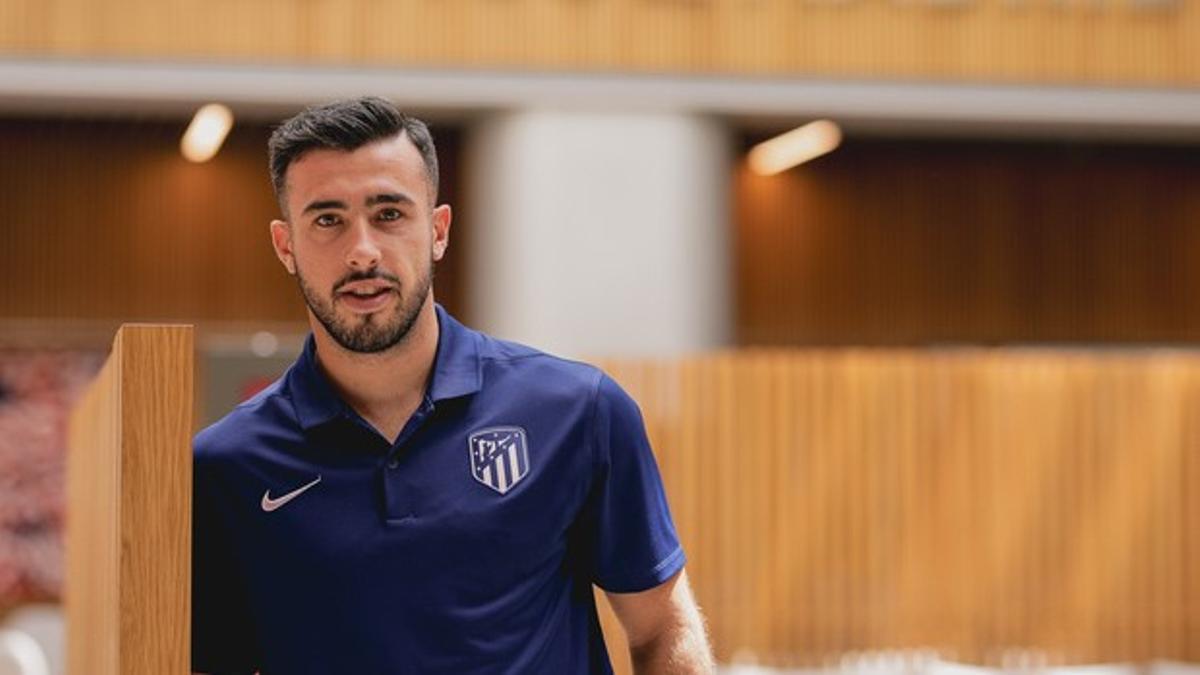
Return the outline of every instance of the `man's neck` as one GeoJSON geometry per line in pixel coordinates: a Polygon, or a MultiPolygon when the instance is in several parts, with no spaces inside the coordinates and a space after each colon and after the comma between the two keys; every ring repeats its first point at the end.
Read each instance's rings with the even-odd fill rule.
{"type": "Polygon", "coordinates": [[[318,366],[345,401],[390,441],[394,441],[411,415],[420,405],[430,378],[437,349],[439,329],[432,296],[427,300],[406,338],[394,347],[377,354],[361,354],[347,350],[340,345],[310,315],[316,347],[318,366]]]}

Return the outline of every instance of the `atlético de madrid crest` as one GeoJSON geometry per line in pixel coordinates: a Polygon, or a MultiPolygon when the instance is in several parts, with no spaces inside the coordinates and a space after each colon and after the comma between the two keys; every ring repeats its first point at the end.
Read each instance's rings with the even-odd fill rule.
{"type": "Polygon", "coordinates": [[[529,462],[525,430],[519,427],[506,426],[483,429],[472,433],[469,438],[469,447],[472,475],[478,481],[503,495],[510,490],[529,473],[529,462]]]}

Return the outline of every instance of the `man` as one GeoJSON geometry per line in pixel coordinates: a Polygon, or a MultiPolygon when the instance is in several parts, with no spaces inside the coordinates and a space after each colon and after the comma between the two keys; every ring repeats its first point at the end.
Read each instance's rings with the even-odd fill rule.
{"type": "Polygon", "coordinates": [[[451,209],[437,203],[438,172],[434,144],[425,125],[373,97],[314,107],[285,122],[270,139],[270,167],[283,218],[269,225],[275,253],[302,290],[312,331],[302,355],[282,378],[195,439],[193,670],[213,673],[316,674],[365,673],[611,673],[593,602],[592,583],[604,588],[628,636],[636,670],[647,673],[712,672],[710,649],[683,570],[684,561],[636,404],[611,380],[590,366],[556,358],[464,328],[433,302],[432,275],[449,242],[451,209]]]}

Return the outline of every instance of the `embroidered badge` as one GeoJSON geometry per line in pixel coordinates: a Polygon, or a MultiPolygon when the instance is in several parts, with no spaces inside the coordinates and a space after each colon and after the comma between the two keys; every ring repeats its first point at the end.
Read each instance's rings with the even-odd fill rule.
{"type": "Polygon", "coordinates": [[[505,494],[528,474],[529,464],[525,429],[509,426],[488,428],[472,433],[469,438],[469,450],[472,474],[475,479],[501,494],[505,494]]]}

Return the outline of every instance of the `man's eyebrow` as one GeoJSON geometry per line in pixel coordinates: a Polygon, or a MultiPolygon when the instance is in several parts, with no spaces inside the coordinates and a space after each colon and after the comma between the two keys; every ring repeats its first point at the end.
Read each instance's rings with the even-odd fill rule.
{"type": "Polygon", "coordinates": [[[415,205],[415,200],[405,194],[399,193],[381,193],[370,197],[366,201],[366,206],[372,206],[383,203],[415,205]]]}
{"type": "Polygon", "coordinates": [[[305,207],[302,213],[307,213],[311,211],[316,211],[330,209],[337,209],[346,210],[347,206],[344,202],[337,200],[321,200],[312,202],[305,207]]]}

